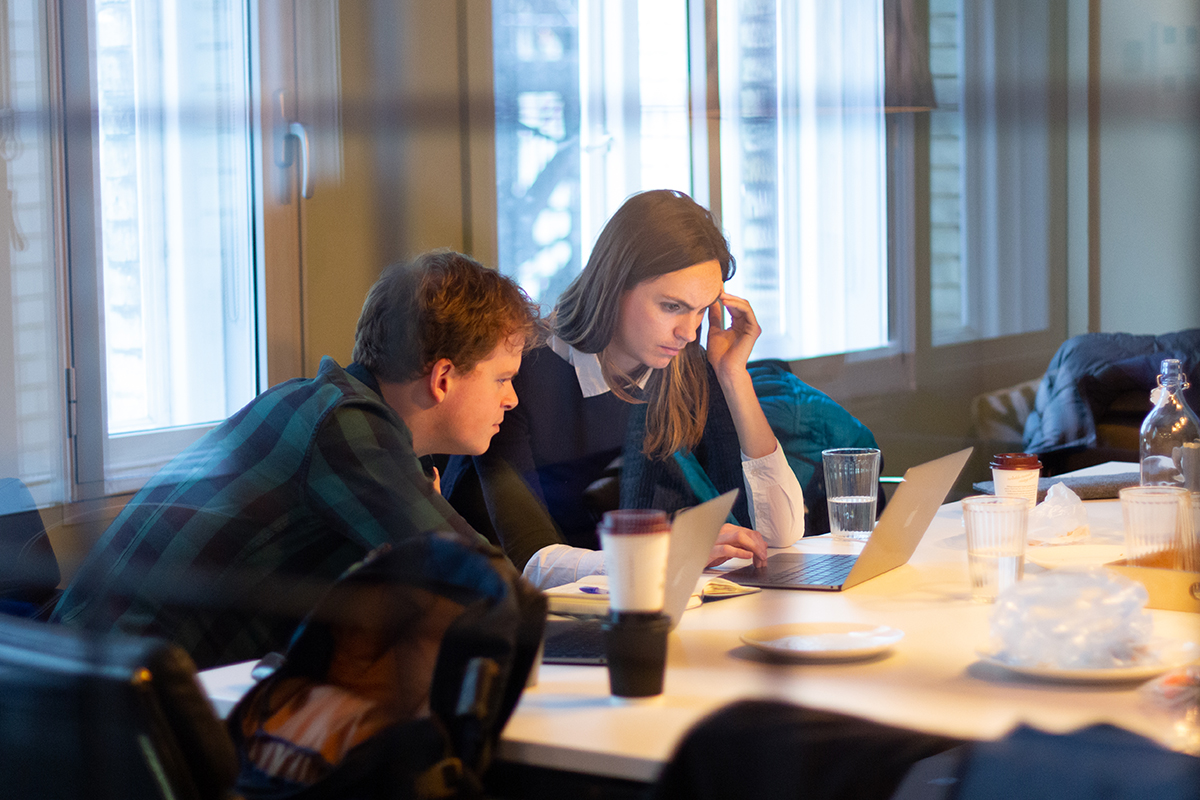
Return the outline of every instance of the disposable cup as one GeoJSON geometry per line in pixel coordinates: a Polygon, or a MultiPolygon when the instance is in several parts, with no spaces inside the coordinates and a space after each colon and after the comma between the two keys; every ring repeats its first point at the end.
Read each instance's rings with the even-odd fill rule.
{"type": "Polygon", "coordinates": [[[841,541],[866,541],[873,531],[875,523],[880,463],[880,450],[872,448],[837,448],[824,450],[822,454],[825,478],[829,520],[833,539],[841,541]]]}
{"type": "Polygon", "coordinates": [[[998,496],[1013,496],[1025,499],[1030,510],[1036,505],[1039,479],[1042,466],[1037,455],[1022,453],[1003,453],[995,455],[990,463],[994,485],[994,493],[998,496]]]}
{"type": "Polygon", "coordinates": [[[1179,565],[1181,522],[1190,516],[1190,495],[1184,488],[1168,486],[1132,486],[1119,490],[1125,530],[1125,558],[1128,563],[1140,566],[1172,569],[1179,565]]]}
{"type": "Polygon", "coordinates": [[[661,694],[664,682],[667,648],[667,636],[670,626],[670,618],[664,613],[627,613],[613,612],[602,627],[605,635],[606,656],[611,694],[620,697],[648,697],[661,694]]]}
{"type": "Polygon", "coordinates": [[[982,495],[964,498],[962,502],[968,555],[968,565],[972,589],[972,599],[976,602],[993,603],[999,593],[1023,578],[1028,514],[1028,505],[1023,498],[982,495]]]}
{"type": "Polygon", "coordinates": [[[666,570],[670,536],[670,526],[665,513],[657,510],[618,510],[606,512],[598,528],[608,580],[609,602],[611,611],[649,613],[660,612],[664,606],[666,570]]]}

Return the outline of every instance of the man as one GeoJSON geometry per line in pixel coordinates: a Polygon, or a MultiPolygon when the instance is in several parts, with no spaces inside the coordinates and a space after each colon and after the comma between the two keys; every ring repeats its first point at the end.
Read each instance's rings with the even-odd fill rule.
{"type": "Polygon", "coordinates": [[[460,254],[439,250],[387,270],[369,293],[358,323],[352,364],[344,369],[325,356],[315,378],[288,381],[263,393],[168,464],[131,500],[93,550],[57,605],[52,619],[69,624],[170,638],[186,649],[201,668],[253,658],[286,645],[288,635],[330,582],[371,549],[384,543],[438,531],[454,531],[474,539],[477,535],[445,502],[422,470],[417,457],[435,453],[484,453],[506,410],[518,403],[511,381],[534,331],[537,309],[512,281],[460,254]]]}

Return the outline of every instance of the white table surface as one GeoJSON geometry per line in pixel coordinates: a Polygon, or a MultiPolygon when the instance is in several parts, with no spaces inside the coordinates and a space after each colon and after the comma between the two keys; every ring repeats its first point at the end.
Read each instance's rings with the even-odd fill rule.
{"type": "MultiPolygon", "coordinates": [[[[537,684],[526,691],[504,732],[499,754],[506,761],[650,782],[685,732],[702,716],[735,699],[756,697],[774,698],[865,717],[886,723],[965,738],[997,738],[1021,722],[1059,733],[1097,722],[1111,722],[1171,746],[1178,746],[1170,721],[1141,695],[1136,684],[1058,684],[1023,678],[979,661],[977,651],[987,647],[990,606],[971,603],[960,504],[943,505],[910,563],[842,593],[775,590],[712,602],[687,612],[677,630],[671,633],[664,695],[646,700],[619,700],[610,696],[604,667],[542,665],[537,684]],[[740,633],[770,624],[819,621],[855,621],[899,627],[906,635],[891,653],[861,662],[816,664],[776,661],[739,642],[740,633]]],[[[202,672],[201,681],[220,712],[225,713],[249,687],[249,663],[202,672]]],[[[1123,534],[1118,501],[1095,501],[1087,504],[1092,544],[1121,544],[1123,534]]],[[[1189,613],[1152,610],[1156,636],[1200,640],[1200,617],[1189,613]]],[[[826,537],[811,537],[798,543],[796,550],[819,552],[856,551],[860,545],[834,543],[826,537]]],[[[1043,570],[1028,563],[1027,576],[1043,570]]]]}

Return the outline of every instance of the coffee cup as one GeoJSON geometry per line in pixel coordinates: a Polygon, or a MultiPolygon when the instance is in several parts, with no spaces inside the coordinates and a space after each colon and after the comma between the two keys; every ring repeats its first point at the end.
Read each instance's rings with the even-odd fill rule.
{"type": "Polygon", "coordinates": [[[1029,510],[1037,504],[1038,486],[1042,465],[1037,455],[1025,453],[1002,453],[994,456],[990,464],[993,478],[995,495],[1005,497],[1019,497],[1026,500],[1029,510]]]}
{"type": "Polygon", "coordinates": [[[666,570],[670,538],[670,525],[664,512],[655,510],[618,510],[606,512],[598,528],[608,578],[610,617],[603,625],[611,693],[620,697],[647,697],[662,693],[670,618],[662,612],[665,596],[666,570]]]}
{"type": "Polygon", "coordinates": [[[670,525],[664,512],[657,510],[623,510],[606,512],[598,528],[607,573],[610,609],[615,612],[655,613],[661,611],[664,605],[666,572],[670,535],[670,525]]]}

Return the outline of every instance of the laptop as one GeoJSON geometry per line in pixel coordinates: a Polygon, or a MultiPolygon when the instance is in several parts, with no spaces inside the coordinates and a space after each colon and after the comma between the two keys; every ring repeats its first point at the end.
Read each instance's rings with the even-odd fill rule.
{"type": "MultiPolygon", "coordinates": [[[[667,564],[663,612],[670,617],[670,628],[674,629],[681,619],[696,585],[709,559],[712,548],[722,526],[727,519],[737,494],[736,489],[677,514],[672,522],[667,564]]],[[[543,663],[602,665],[606,663],[601,620],[552,619],[547,620],[543,663]]]]}
{"type": "Polygon", "coordinates": [[[724,576],[738,584],[768,588],[839,591],[852,587],[904,564],[908,561],[960,473],[973,449],[968,448],[909,469],[877,523],[874,531],[858,555],[842,554],[784,553],[770,556],[765,567],[759,568],[750,566],[731,571],[724,576]]]}

